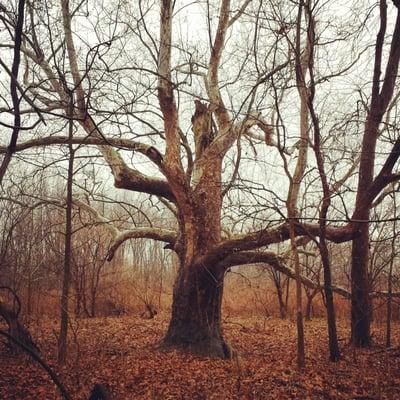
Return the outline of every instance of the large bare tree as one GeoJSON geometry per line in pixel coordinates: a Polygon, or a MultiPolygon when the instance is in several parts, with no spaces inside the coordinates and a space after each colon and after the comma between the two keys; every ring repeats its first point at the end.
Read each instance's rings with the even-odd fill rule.
{"type": "MultiPolygon", "coordinates": [[[[234,2],[227,0],[193,3],[197,11],[205,11],[205,39],[197,47],[185,42],[174,18],[184,18],[185,5],[169,0],[162,0],[157,6],[141,0],[134,6],[124,2],[106,5],[101,18],[82,12],[82,4],[64,0],[45,8],[27,0],[27,20],[21,48],[24,59],[23,85],[34,100],[34,107],[28,103],[22,113],[41,112],[56,124],[67,112],[77,129],[72,138],[55,134],[56,129],[37,133],[14,146],[16,151],[48,146],[81,144],[97,148],[112,174],[115,187],[157,198],[175,220],[124,229],[116,225],[81,198],[73,199],[73,205],[89,213],[94,220],[108,228],[113,239],[108,255],[109,260],[127,239],[147,238],[165,242],[166,251],[173,250],[180,261],[174,289],[171,319],[163,345],[186,348],[196,353],[225,357],[229,356],[231,350],[224,340],[221,325],[221,306],[225,271],[232,266],[256,263],[266,263],[308,285],[314,284],[301,276],[298,264],[296,274],[285,265],[285,259],[267,247],[290,239],[295,254],[301,243],[296,237],[321,238],[322,248],[326,250],[325,241],[342,242],[354,239],[353,254],[353,341],[361,346],[368,341],[358,339],[369,323],[362,323],[361,313],[369,318],[368,306],[369,289],[365,285],[364,272],[367,250],[369,208],[387,184],[398,178],[393,170],[399,156],[400,141],[396,140],[378,175],[373,176],[374,162],[369,153],[374,147],[382,118],[393,96],[399,60],[399,16],[395,23],[387,70],[380,90],[380,71],[385,28],[381,28],[375,48],[376,55],[372,102],[369,106],[360,164],[360,180],[353,215],[338,225],[327,223],[329,201],[336,188],[354,172],[356,163],[351,163],[338,181],[327,185],[319,140],[325,132],[319,129],[315,113],[311,129],[308,118],[315,110],[310,90],[340,74],[317,75],[314,59],[308,53],[311,46],[323,46],[324,40],[306,35],[306,44],[300,43],[301,24],[296,25],[295,10],[302,10],[305,3],[287,5],[288,12],[278,4],[252,1],[234,2]],[[308,141],[313,128],[316,136],[315,145],[323,188],[322,223],[306,223],[296,209],[306,167],[308,141]],[[289,195],[280,196],[280,185],[262,185],[267,175],[249,180],[248,159],[255,169],[274,153],[278,156],[273,160],[277,169],[286,170],[291,182],[289,195]],[[301,115],[301,128],[285,123],[280,102],[293,86],[299,90],[301,101],[295,115],[301,115]],[[300,143],[288,136],[287,130],[300,130],[300,143]],[[68,112],[70,102],[68,87],[74,87],[73,113],[68,112]],[[235,203],[240,203],[241,229],[235,218],[235,203]],[[63,77],[57,67],[62,59],[65,64],[63,77]],[[306,70],[316,82],[306,83],[306,70]],[[247,210],[246,198],[254,200],[247,210]],[[234,37],[245,39],[234,43],[234,37]],[[146,169],[140,165],[146,159],[146,169]]],[[[1,22],[12,32],[15,24],[12,7],[1,6],[1,22]]],[[[381,0],[381,25],[386,25],[386,3],[381,0]]],[[[14,50],[13,35],[0,46],[14,50]]],[[[348,71],[358,61],[357,57],[349,64],[348,71]]],[[[202,27],[198,26],[191,34],[196,35],[202,27]]],[[[327,290],[331,286],[328,275],[327,290]]]]}

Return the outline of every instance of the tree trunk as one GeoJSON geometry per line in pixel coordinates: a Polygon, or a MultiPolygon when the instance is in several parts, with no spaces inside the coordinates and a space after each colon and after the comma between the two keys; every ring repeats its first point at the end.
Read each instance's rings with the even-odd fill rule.
{"type": "Polygon", "coordinates": [[[287,310],[286,305],[283,299],[283,291],[281,286],[277,287],[277,293],[279,304],[280,313],[280,317],[281,319],[285,319],[287,315],[287,310]]]}
{"type": "Polygon", "coordinates": [[[60,302],[61,310],[60,332],[58,340],[58,363],[63,365],[66,361],[67,355],[67,344],[68,328],[69,314],[68,309],[71,280],[71,260],[72,238],[72,207],[74,164],[74,150],[72,145],[73,129],[73,122],[72,118],[73,112],[73,98],[71,93],[69,109],[68,115],[70,119],[68,123],[69,143],[69,156],[67,180],[66,222],[65,243],[63,277],[62,290],[60,302]]]}
{"type": "MultiPolygon", "coordinates": [[[[365,347],[371,344],[370,327],[372,313],[369,296],[369,283],[367,274],[369,251],[369,211],[373,198],[368,198],[373,183],[378,186],[387,184],[386,178],[391,175],[394,164],[397,159],[393,153],[388,157],[378,175],[374,178],[375,158],[376,143],[380,133],[379,127],[392,99],[398,73],[400,54],[398,43],[400,39],[400,14],[398,10],[395,26],[391,40],[389,55],[387,59],[385,74],[383,80],[381,75],[383,70],[382,59],[386,35],[387,21],[387,6],[386,1],[380,1],[380,26],[375,45],[375,58],[371,102],[366,120],[365,128],[362,145],[356,203],[355,211],[353,215],[353,220],[364,221],[360,223],[359,236],[353,240],[352,255],[352,294],[351,337],[352,343],[356,346],[365,347]]],[[[398,1],[393,1],[395,7],[399,9],[398,1]]]]}
{"type": "Polygon", "coordinates": [[[167,347],[176,347],[187,350],[194,354],[201,356],[206,356],[218,358],[230,358],[230,348],[224,341],[221,323],[221,310],[223,291],[223,273],[218,273],[212,268],[195,269],[189,268],[181,267],[178,273],[174,288],[172,311],[172,315],[167,333],[164,339],[164,345],[167,347]]]}
{"type": "Polygon", "coordinates": [[[386,347],[390,347],[391,345],[391,331],[392,309],[392,276],[394,257],[392,254],[392,259],[391,259],[389,272],[388,279],[388,293],[387,304],[386,325],[386,347]]]}
{"type": "Polygon", "coordinates": [[[337,362],[340,358],[340,353],[336,325],[336,318],[332,286],[331,267],[331,262],[325,236],[325,224],[327,212],[327,207],[321,215],[324,219],[324,224],[321,224],[323,230],[323,234],[320,239],[319,248],[323,265],[324,275],[324,291],[326,304],[328,331],[329,343],[330,361],[337,362]]]}
{"type": "Polygon", "coordinates": [[[28,279],[27,292],[27,315],[30,320],[32,316],[33,299],[32,280],[32,276],[31,269],[29,269],[28,279]]]}
{"type": "MultiPolygon", "coordinates": [[[[389,266],[388,279],[387,289],[388,293],[387,303],[386,326],[386,347],[391,347],[391,331],[392,309],[392,302],[393,280],[392,282],[393,274],[394,261],[396,254],[396,242],[397,234],[396,219],[393,222],[392,234],[391,247],[391,257],[389,266]]],[[[396,194],[394,189],[392,194],[393,198],[393,209],[395,216],[397,211],[396,202],[396,194]]]]}
{"type": "Polygon", "coordinates": [[[307,294],[306,310],[305,315],[305,319],[308,321],[310,321],[312,316],[312,309],[313,297],[315,296],[309,295],[307,294]]]}
{"type": "Polygon", "coordinates": [[[354,345],[360,347],[368,347],[371,343],[370,327],[371,317],[371,306],[369,296],[369,285],[367,273],[369,250],[369,223],[364,223],[360,230],[360,234],[357,238],[353,240],[352,255],[352,265],[351,276],[352,280],[351,319],[351,340],[354,345]]]}

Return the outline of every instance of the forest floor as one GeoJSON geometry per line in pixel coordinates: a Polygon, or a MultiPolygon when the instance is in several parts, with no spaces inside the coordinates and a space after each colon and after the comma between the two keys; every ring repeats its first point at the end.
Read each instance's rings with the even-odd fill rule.
{"type": "MultiPolygon", "coordinates": [[[[160,352],[155,345],[161,340],[167,324],[167,315],[158,315],[153,321],[134,317],[82,319],[72,323],[69,364],[62,368],[56,366],[55,357],[57,324],[53,320],[31,328],[33,336],[42,350],[42,355],[57,372],[75,399],[87,399],[89,390],[96,383],[108,383],[116,399],[301,399],[400,399],[400,351],[385,351],[383,344],[383,328],[374,331],[374,346],[369,349],[355,349],[348,345],[348,328],[339,322],[339,334],[343,360],[337,363],[328,362],[326,326],[323,320],[315,320],[306,323],[307,366],[301,375],[296,369],[296,331],[294,322],[275,319],[257,319],[229,318],[224,325],[225,336],[240,355],[229,361],[196,358],[176,351],[160,352]]],[[[0,348],[0,400],[38,400],[55,399],[59,398],[54,385],[43,370],[25,355],[12,356],[2,342],[0,348]]],[[[398,346],[400,342],[400,326],[394,325],[393,342],[398,346]]]]}

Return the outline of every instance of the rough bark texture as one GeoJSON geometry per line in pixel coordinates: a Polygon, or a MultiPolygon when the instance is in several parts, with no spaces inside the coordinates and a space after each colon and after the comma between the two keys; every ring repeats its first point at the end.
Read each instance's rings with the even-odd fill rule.
{"type": "Polygon", "coordinates": [[[181,268],[176,281],[174,289],[174,298],[172,311],[172,315],[167,333],[164,339],[164,346],[180,347],[200,356],[208,356],[222,358],[230,358],[230,351],[228,345],[224,342],[221,324],[221,307],[223,291],[223,280],[222,274],[215,273],[214,269],[205,267],[203,268],[181,268]]]}
{"type": "Polygon", "coordinates": [[[353,240],[352,253],[352,264],[351,273],[352,287],[351,310],[351,340],[354,345],[360,347],[365,347],[371,345],[371,335],[370,331],[371,317],[371,304],[369,294],[370,291],[367,272],[369,252],[369,224],[365,223],[360,230],[360,236],[353,240]]]}

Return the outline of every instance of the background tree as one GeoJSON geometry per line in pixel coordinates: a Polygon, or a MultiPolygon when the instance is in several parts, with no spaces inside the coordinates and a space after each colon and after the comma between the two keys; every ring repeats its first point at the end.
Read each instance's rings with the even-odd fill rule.
{"type": "Polygon", "coordinates": [[[387,61],[384,75],[382,80],[381,74],[383,59],[383,51],[387,26],[387,2],[383,0],[380,3],[380,29],[376,38],[374,71],[373,75],[371,99],[366,118],[362,145],[355,211],[352,218],[355,222],[357,234],[352,243],[352,334],[352,343],[358,346],[369,346],[371,339],[370,329],[371,317],[371,306],[369,297],[370,289],[367,276],[369,255],[369,225],[370,207],[374,199],[384,187],[398,178],[397,174],[393,174],[392,170],[398,158],[397,149],[400,145],[399,138],[395,143],[390,154],[377,174],[374,178],[375,158],[375,152],[381,123],[392,99],[396,82],[400,56],[400,49],[398,45],[400,38],[400,4],[397,0],[392,2],[397,11],[395,24],[391,38],[389,55],[387,61]]]}

